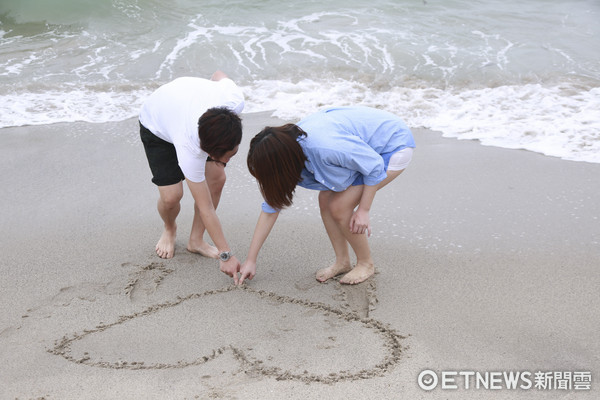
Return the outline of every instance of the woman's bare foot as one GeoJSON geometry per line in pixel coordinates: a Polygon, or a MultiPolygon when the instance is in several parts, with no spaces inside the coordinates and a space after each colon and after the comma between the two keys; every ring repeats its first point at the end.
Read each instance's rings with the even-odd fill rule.
{"type": "Polygon", "coordinates": [[[374,274],[374,263],[365,263],[361,262],[356,265],[353,269],[341,278],[339,282],[343,284],[357,284],[362,282],[366,280],[374,274]]]}
{"type": "Polygon", "coordinates": [[[316,275],[316,279],[320,282],[324,282],[336,276],[347,272],[352,270],[352,266],[351,266],[350,262],[344,263],[340,263],[336,262],[329,267],[321,269],[322,270],[317,271],[316,275]]]}
{"type": "Polygon", "coordinates": [[[172,258],[174,255],[175,246],[176,230],[169,230],[165,229],[158,242],[156,246],[156,252],[159,257],[167,259],[172,258]]]}
{"type": "Polygon", "coordinates": [[[205,257],[212,258],[218,258],[219,253],[217,248],[211,245],[203,240],[196,242],[190,240],[186,249],[190,252],[199,254],[205,257]]]}

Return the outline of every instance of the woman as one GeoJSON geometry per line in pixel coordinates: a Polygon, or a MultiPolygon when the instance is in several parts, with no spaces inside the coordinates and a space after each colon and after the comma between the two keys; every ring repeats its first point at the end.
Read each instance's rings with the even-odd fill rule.
{"type": "Polygon", "coordinates": [[[296,124],[289,124],[278,127],[267,127],[252,139],[247,161],[250,172],[257,180],[265,201],[251,243],[248,256],[241,268],[240,285],[246,278],[252,279],[256,272],[256,264],[259,251],[270,232],[281,209],[291,206],[296,185],[319,191],[319,204],[322,219],[337,259],[332,265],[317,272],[316,279],[322,282],[341,274],[345,274],[339,281],[345,284],[356,284],[364,281],[374,274],[374,266],[366,235],[371,233],[369,213],[376,192],[400,175],[410,162],[415,145],[412,133],[400,118],[385,111],[364,107],[339,107],[323,110],[308,117],[296,124]],[[356,255],[356,266],[351,265],[348,243],[356,255]]]}

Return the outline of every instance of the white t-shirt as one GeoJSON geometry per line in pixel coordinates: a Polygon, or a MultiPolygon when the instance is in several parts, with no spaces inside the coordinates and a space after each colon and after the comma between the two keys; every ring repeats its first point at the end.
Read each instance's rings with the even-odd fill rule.
{"type": "Polygon", "coordinates": [[[139,119],[142,125],[158,137],[174,145],[176,150],[179,165],[185,177],[193,182],[202,182],[205,178],[205,167],[208,154],[201,149],[198,131],[198,121],[201,115],[210,108],[217,107],[226,107],[239,114],[243,110],[244,104],[244,97],[242,91],[232,80],[225,78],[218,81],[192,77],[181,77],[160,87],[147,98],[141,109],[139,119]]]}

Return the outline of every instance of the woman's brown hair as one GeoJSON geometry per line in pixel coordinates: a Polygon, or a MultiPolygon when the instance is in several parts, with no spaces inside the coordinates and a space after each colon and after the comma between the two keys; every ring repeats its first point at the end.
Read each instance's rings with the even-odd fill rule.
{"type": "Polygon", "coordinates": [[[236,146],[240,144],[242,137],[242,126],[240,117],[232,111],[224,107],[209,108],[199,119],[198,124],[198,131],[201,149],[211,156],[218,158],[222,157],[227,152],[233,150],[236,146]]]}
{"type": "Polygon", "coordinates": [[[307,136],[305,132],[295,124],[287,124],[279,127],[266,127],[251,140],[247,163],[250,173],[257,179],[261,193],[268,204],[277,209],[282,209],[291,205],[295,188],[301,180],[301,174],[306,158],[298,139],[307,136]]]}

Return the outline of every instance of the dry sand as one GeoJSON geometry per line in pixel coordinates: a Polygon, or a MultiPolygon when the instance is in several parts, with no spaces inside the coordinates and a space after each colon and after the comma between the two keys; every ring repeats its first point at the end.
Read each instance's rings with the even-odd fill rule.
{"type": "MultiPolygon", "coordinates": [[[[412,399],[599,398],[600,359],[600,165],[565,161],[523,151],[485,147],[476,142],[443,138],[437,133],[415,128],[417,147],[412,165],[396,181],[377,195],[372,216],[374,231],[371,242],[378,273],[365,284],[344,287],[334,280],[322,285],[313,278],[316,271],[334,258],[318,213],[316,193],[299,188],[295,204],[282,215],[262,251],[256,278],[243,288],[231,287],[231,279],[219,272],[217,262],[185,251],[193,207],[187,190],[180,216],[175,258],[161,261],[152,251],[162,229],[155,207],[157,197],[137,134],[136,120],[116,123],[96,124],[79,123],[3,129],[0,156],[2,193],[2,251],[0,297],[0,399],[412,399]],[[417,385],[417,375],[427,368],[436,371],[497,371],[592,372],[592,390],[424,390],[417,385]]],[[[244,115],[245,135],[241,151],[228,166],[228,178],[219,212],[227,238],[240,259],[245,258],[262,199],[244,164],[249,139],[265,125],[282,123],[266,114],[244,115]]]]}

